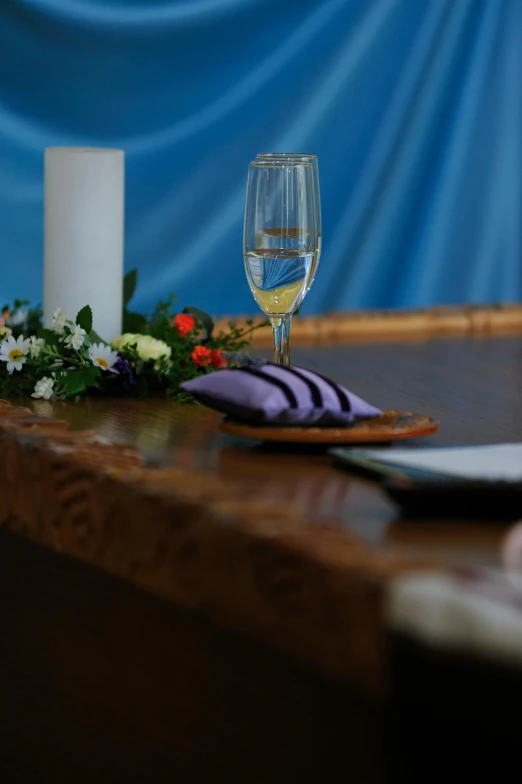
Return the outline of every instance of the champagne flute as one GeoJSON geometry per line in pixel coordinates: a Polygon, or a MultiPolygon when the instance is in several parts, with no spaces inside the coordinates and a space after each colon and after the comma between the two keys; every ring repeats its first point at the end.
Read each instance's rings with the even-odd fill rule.
{"type": "Polygon", "coordinates": [[[244,263],[249,286],[258,305],[268,316],[272,325],[274,344],[273,362],[277,364],[290,365],[290,317],[300,306],[310,287],[316,264],[318,242],[316,227],[316,202],[313,168],[309,160],[286,158],[260,159],[250,163],[247,188],[244,229],[244,263]]]}
{"type": "Polygon", "coordinates": [[[322,223],[318,159],[316,155],[307,153],[279,153],[258,153],[255,160],[290,160],[308,162],[312,165],[314,183],[315,205],[315,219],[317,242],[317,251],[315,261],[314,269],[309,282],[308,291],[315,279],[320,259],[322,247],[322,223]]]}
{"type": "MultiPolygon", "coordinates": [[[[318,159],[316,155],[307,153],[274,153],[257,153],[256,160],[283,160],[287,159],[298,160],[311,163],[313,172],[315,203],[315,213],[317,246],[317,251],[314,266],[308,286],[307,292],[315,279],[321,255],[322,245],[322,225],[318,159]]],[[[291,326],[291,317],[285,322],[284,329],[285,334],[284,339],[285,345],[289,346],[289,333],[291,326]]],[[[290,354],[287,359],[290,361],[290,354]]]]}

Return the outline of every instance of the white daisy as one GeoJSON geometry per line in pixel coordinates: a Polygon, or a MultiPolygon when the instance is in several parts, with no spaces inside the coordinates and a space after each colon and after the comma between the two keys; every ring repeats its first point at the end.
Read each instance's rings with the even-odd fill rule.
{"type": "Polygon", "coordinates": [[[38,381],[35,386],[34,391],[31,395],[31,397],[36,398],[42,398],[47,400],[53,395],[53,390],[54,380],[48,377],[44,377],[38,381]]]}
{"type": "Polygon", "coordinates": [[[25,360],[29,349],[29,339],[24,340],[23,335],[21,335],[15,340],[14,336],[10,336],[0,344],[0,360],[7,362],[7,370],[10,374],[15,370],[20,371],[25,360]]]}
{"type": "Polygon", "coordinates": [[[76,350],[80,349],[84,342],[84,338],[86,335],[86,331],[78,325],[76,324],[69,335],[65,339],[65,345],[76,350]]]}
{"type": "Polygon", "coordinates": [[[103,370],[108,370],[114,373],[119,373],[113,367],[118,358],[118,352],[111,350],[110,346],[108,346],[101,344],[92,344],[89,349],[89,356],[93,364],[99,367],[103,370]]]}
{"type": "Polygon", "coordinates": [[[29,347],[29,352],[30,356],[34,359],[38,357],[42,349],[45,345],[45,340],[42,338],[38,338],[34,335],[29,338],[30,342],[29,347]]]}
{"type": "Polygon", "coordinates": [[[57,308],[53,315],[53,317],[51,329],[58,333],[63,333],[65,325],[72,323],[68,317],[61,308],[57,308]]]}

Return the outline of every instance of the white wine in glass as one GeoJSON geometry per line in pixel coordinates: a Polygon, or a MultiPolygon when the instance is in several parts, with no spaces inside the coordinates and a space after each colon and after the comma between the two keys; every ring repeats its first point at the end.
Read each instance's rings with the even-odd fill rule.
{"type": "Polygon", "coordinates": [[[274,158],[270,160],[260,159],[250,163],[246,198],[244,232],[244,262],[249,285],[256,302],[271,321],[274,340],[273,361],[278,364],[290,365],[290,317],[301,304],[310,287],[316,267],[318,249],[314,178],[312,164],[307,160],[274,158]]]}
{"type": "Polygon", "coordinates": [[[310,279],[309,289],[315,278],[320,261],[322,246],[322,223],[318,159],[315,154],[305,153],[276,153],[258,153],[255,159],[260,161],[289,160],[308,162],[312,165],[314,184],[315,212],[315,219],[317,243],[317,249],[314,269],[310,279]]]}

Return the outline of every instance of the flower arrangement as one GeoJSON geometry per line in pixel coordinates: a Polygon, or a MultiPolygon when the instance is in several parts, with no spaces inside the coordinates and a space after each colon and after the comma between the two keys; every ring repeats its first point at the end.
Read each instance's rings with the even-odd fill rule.
{"type": "Polygon", "coordinates": [[[207,373],[236,362],[236,354],[248,347],[250,334],[261,325],[255,326],[251,320],[243,330],[230,321],[228,330],[215,335],[213,318],[196,307],[185,307],[180,313],[174,310],[175,296],[158,303],[149,317],[129,310],[129,304],[137,285],[137,270],[127,273],[123,283],[124,297],[123,323],[125,332],[109,345],[99,337],[93,328],[91,308],[86,304],[73,320],[59,309],[54,314],[51,329],[45,329],[42,324],[42,311],[38,308],[30,308],[27,300],[16,300],[12,308],[5,306],[0,317],[0,395],[14,397],[53,398],[68,399],[87,394],[123,395],[142,398],[151,393],[161,393],[171,396],[176,403],[191,401],[191,397],[180,390],[180,384],[202,373],[207,373]]]}

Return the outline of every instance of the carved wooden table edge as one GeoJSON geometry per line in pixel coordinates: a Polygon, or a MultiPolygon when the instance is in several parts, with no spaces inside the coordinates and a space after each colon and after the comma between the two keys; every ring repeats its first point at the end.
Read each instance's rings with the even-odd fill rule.
{"type": "MultiPolygon", "coordinates": [[[[492,305],[482,305],[438,306],[424,309],[394,310],[379,311],[373,310],[346,312],[336,312],[319,316],[295,316],[292,323],[292,345],[297,346],[308,346],[345,343],[368,340],[421,339],[456,336],[481,337],[522,333],[522,305],[514,303],[499,303],[492,305]]],[[[272,343],[271,328],[267,327],[253,331],[252,344],[258,348],[270,347],[272,343]]],[[[229,318],[220,318],[216,324],[216,329],[226,329],[229,318]]],[[[239,326],[246,326],[247,317],[233,319],[239,326]]],[[[256,316],[252,319],[255,324],[263,323],[263,318],[256,316]]]]}
{"type": "Polygon", "coordinates": [[[36,417],[31,410],[0,400],[0,441],[4,467],[0,481],[0,524],[49,548],[90,564],[187,609],[197,611],[216,622],[259,637],[334,676],[349,680],[367,693],[378,697],[386,692],[385,634],[383,608],[387,581],[397,575],[432,566],[420,561],[377,553],[354,536],[325,525],[303,526],[294,512],[257,502],[234,499],[234,490],[211,475],[149,464],[134,446],[110,443],[92,432],[71,430],[68,423],[36,417]]]}

